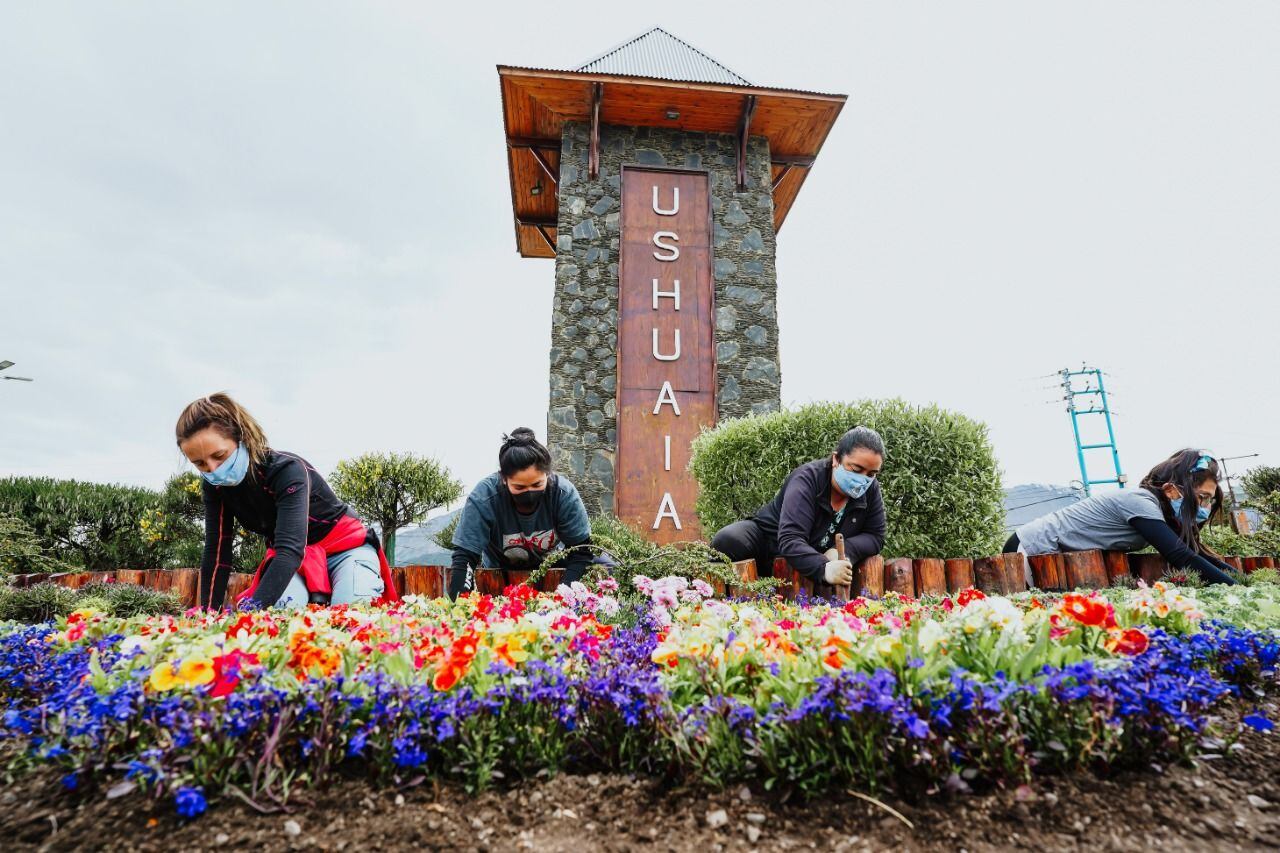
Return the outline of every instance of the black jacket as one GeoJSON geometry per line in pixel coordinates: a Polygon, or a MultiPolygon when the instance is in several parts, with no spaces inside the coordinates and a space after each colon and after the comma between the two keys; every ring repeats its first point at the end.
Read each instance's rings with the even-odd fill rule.
{"type": "MultiPolygon", "coordinates": [[[[827,559],[822,551],[833,546],[824,540],[835,513],[830,503],[831,491],[832,459],[828,457],[801,465],[790,473],[774,499],[756,512],[755,519],[766,536],[776,541],[775,554],[784,558],[798,571],[813,579],[822,580],[827,559]]],[[[879,480],[873,480],[867,492],[857,499],[849,499],[838,532],[844,536],[847,556],[854,564],[881,551],[885,535],[885,516],[879,480]]]]}
{"type": "Polygon", "coordinates": [[[300,566],[305,546],[322,541],[344,515],[356,515],[334,493],[322,476],[301,457],[280,451],[270,450],[263,465],[252,463],[244,479],[235,486],[215,487],[201,480],[206,519],[205,547],[201,566],[198,602],[204,606],[221,607],[232,562],[232,548],[237,525],[265,537],[269,546],[276,548],[276,555],[261,577],[253,598],[268,607],[277,601],[300,566]]]}

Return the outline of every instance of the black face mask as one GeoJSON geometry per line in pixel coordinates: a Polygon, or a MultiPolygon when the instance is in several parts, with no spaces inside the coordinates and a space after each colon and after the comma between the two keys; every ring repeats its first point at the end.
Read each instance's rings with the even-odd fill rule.
{"type": "Polygon", "coordinates": [[[533,512],[538,508],[545,493],[545,489],[538,490],[528,490],[516,493],[514,492],[510,493],[513,502],[517,510],[523,514],[529,514],[533,512]]]}

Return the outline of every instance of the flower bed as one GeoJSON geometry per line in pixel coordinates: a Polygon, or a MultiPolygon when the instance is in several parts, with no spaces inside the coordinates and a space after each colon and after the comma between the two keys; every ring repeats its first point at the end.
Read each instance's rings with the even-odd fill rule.
{"type": "MultiPolygon", "coordinates": [[[[613,769],[721,786],[744,779],[808,796],[843,787],[923,792],[1029,781],[1036,772],[1143,764],[1190,755],[1235,733],[1213,730],[1212,717],[1232,697],[1251,699],[1274,684],[1280,610],[1274,586],[1194,592],[1160,584],[1080,595],[998,597],[969,589],[952,598],[848,602],[717,601],[703,581],[636,578],[645,601],[623,603],[611,581],[544,594],[513,586],[505,596],[426,600],[411,598],[393,609],[342,608],[117,618],[87,609],[48,625],[0,629],[0,682],[7,703],[0,735],[12,742],[16,765],[59,765],[67,788],[169,797],[184,816],[197,816],[213,797],[234,796],[262,809],[279,808],[296,790],[355,772],[392,785],[453,778],[470,788],[563,770],[613,769]]],[[[1245,714],[1247,725],[1271,728],[1262,715],[1245,714]]]]}

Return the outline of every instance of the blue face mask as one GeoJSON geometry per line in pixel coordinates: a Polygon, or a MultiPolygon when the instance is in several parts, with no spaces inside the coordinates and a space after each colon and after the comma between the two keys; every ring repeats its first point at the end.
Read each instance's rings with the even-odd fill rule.
{"type": "Polygon", "coordinates": [[[849,471],[837,463],[834,468],[834,477],[836,486],[845,494],[852,498],[858,498],[865,494],[872,482],[872,478],[862,474],[849,471]]]}
{"type": "Polygon", "coordinates": [[[242,482],[247,472],[250,456],[242,442],[233,454],[216,469],[210,472],[202,472],[202,477],[210,484],[216,486],[234,486],[242,482]]]}
{"type": "MultiPolygon", "coordinates": [[[[1210,509],[1202,506],[1197,506],[1196,515],[1196,520],[1198,524],[1202,524],[1208,521],[1210,514],[1210,509]]],[[[1180,518],[1181,516],[1181,510],[1183,502],[1182,498],[1170,499],[1171,506],[1174,516],[1180,518]]]]}

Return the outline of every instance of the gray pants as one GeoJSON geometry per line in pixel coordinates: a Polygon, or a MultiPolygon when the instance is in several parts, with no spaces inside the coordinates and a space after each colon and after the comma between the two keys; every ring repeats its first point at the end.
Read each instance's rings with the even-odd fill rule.
{"type": "MultiPolygon", "coordinates": [[[[328,568],[333,590],[331,604],[350,604],[370,601],[383,595],[384,587],[377,550],[371,545],[365,545],[332,555],[328,559],[328,568]]],[[[297,608],[305,606],[308,601],[308,590],[301,574],[295,573],[275,606],[287,608],[297,608]]]]}

